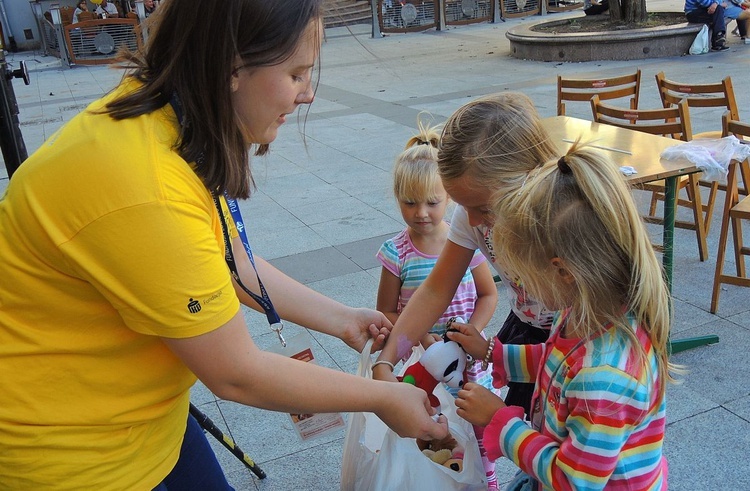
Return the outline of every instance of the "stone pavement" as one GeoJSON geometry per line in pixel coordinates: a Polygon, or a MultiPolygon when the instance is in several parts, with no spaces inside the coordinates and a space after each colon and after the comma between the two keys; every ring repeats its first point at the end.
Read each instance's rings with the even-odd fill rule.
{"type": "MultiPolygon", "coordinates": [[[[504,23],[457,26],[442,32],[430,31],[371,39],[368,26],[328,29],[321,56],[322,66],[316,100],[309,112],[282,128],[269,156],[252,160],[259,190],[243,206],[255,252],[311,287],[349,305],[374,307],[380,270],[373,256],[381,243],[404,227],[390,190],[392,162],[414,130],[418,114],[427,111],[439,123],[469,99],[497,91],[521,91],[532,97],[542,117],[555,114],[556,75],[610,76],[642,68],[641,108],[660,105],[653,76],[662,69],[669,79],[710,82],[732,75],[742,117],[750,118],[750,93],[745,88],[750,60],[750,49],[730,34],[728,53],[621,62],[600,61],[570,64],[525,61],[509,58],[505,31],[525,19],[511,19],[504,23]]],[[[676,354],[672,360],[687,368],[681,384],[668,387],[668,426],[665,447],[670,466],[670,488],[676,490],[750,489],[750,468],[745,462],[750,446],[750,366],[744,354],[750,351],[750,290],[729,286],[723,292],[718,316],[708,311],[723,197],[719,198],[709,240],[710,259],[700,263],[693,232],[676,230],[674,298],[675,314],[674,338],[718,333],[721,343],[676,354]]],[[[269,475],[259,481],[210,436],[218,456],[234,487],[245,490],[330,490],[338,488],[344,431],[306,442],[299,441],[286,416],[217,400],[198,383],[192,396],[194,402],[222,428],[229,428],[234,439],[269,475]]],[[[32,84],[27,87],[14,80],[24,138],[30,153],[66,121],[116,84],[121,74],[106,67],[78,67],[64,71],[56,59],[29,52],[6,55],[11,65],[22,59],[30,64],[32,84]]],[[[310,332],[315,356],[319,364],[350,372],[356,369],[357,354],[335,339],[310,332]]],[[[247,311],[248,326],[256,342],[264,349],[278,342],[268,328],[264,316],[247,311]]],[[[721,111],[693,117],[694,132],[718,128],[721,111]]],[[[494,335],[509,310],[502,291],[500,305],[486,332],[494,335]]],[[[650,0],[649,10],[682,10],[679,0],[650,0]]],[[[507,482],[514,473],[513,466],[501,458],[497,467],[501,482],[507,482]]],[[[570,105],[568,115],[591,118],[588,104],[570,105]]],[[[289,335],[307,331],[289,323],[284,331],[289,335]]],[[[0,175],[0,193],[8,184],[6,173],[0,175]]]]}

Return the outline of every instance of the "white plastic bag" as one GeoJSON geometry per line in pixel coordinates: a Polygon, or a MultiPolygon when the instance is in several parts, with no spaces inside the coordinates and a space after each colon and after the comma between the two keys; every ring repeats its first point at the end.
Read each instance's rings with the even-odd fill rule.
{"type": "Polygon", "coordinates": [[[726,178],[729,164],[731,160],[743,161],[750,156],[750,145],[742,144],[735,136],[731,135],[720,139],[696,139],[684,144],[669,147],[662,152],[661,157],[668,160],[684,158],[698,166],[704,173],[702,179],[717,181],[726,178]]]}
{"type": "Polygon", "coordinates": [[[708,26],[704,24],[691,45],[689,49],[689,54],[694,55],[704,54],[709,52],[710,48],[709,41],[709,33],[708,26]]]}
{"type": "MultiPolygon", "coordinates": [[[[487,483],[476,438],[471,425],[456,414],[453,398],[440,383],[434,392],[440,400],[442,412],[448,418],[451,435],[465,448],[462,472],[457,472],[433,462],[421,453],[414,439],[400,438],[372,413],[350,413],[344,442],[341,478],[341,491],[390,491],[414,490],[447,491],[454,490],[473,491],[486,490],[487,483]]],[[[370,378],[372,374],[371,370],[370,341],[362,351],[358,371],[359,376],[370,378]]],[[[415,349],[401,372],[419,359],[423,350],[415,349]]]]}

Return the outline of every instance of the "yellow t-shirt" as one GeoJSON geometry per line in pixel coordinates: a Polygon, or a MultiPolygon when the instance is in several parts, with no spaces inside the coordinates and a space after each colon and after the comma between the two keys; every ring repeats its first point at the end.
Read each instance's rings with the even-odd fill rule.
{"type": "Polygon", "coordinates": [[[136,82],[128,82],[67,123],[19,168],[0,203],[0,489],[128,489],[152,489],[175,465],[184,433],[193,374],[158,338],[186,338],[212,331],[230,320],[240,307],[225,263],[221,226],[211,196],[189,165],[172,150],[179,131],[174,111],[168,106],[147,115],[119,121],[93,112],[136,82]]]}

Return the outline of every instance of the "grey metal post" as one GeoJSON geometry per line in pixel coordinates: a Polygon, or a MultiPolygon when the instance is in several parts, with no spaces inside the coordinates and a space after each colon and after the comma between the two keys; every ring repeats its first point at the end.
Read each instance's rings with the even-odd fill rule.
{"type": "Polygon", "coordinates": [[[144,45],[147,43],[148,37],[148,31],[145,27],[143,23],[146,18],[145,8],[143,0],[135,0],[135,7],[136,13],[138,17],[141,28],[141,34],[144,45]]]}
{"type": "Polygon", "coordinates": [[[67,43],[65,42],[64,29],[62,22],[59,4],[51,4],[49,10],[57,37],[58,45],[58,49],[63,67],[71,68],[71,64],[67,49],[67,43]]]}
{"type": "Polygon", "coordinates": [[[379,18],[378,11],[378,0],[371,0],[372,22],[372,38],[381,38],[385,36],[380,30],[378,18],[379,18]]]}
{"type": "Polygon", "coordinates": [[[438,24],[436,30],[441,31],[446,30],[445,15],[445,0],[439,0],[438,5],[439,12],[438,13],[438,24]]]}

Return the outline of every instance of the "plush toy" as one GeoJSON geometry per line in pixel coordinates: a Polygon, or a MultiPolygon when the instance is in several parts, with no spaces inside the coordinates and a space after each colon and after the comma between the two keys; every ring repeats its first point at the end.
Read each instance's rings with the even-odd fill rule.
{"type": "Polygon", "coordinates": [[[464,382],[463,378],[468,356],[459,344],[444,337],[444,339],[436,342],[429,346],[418,362],[407,368],[403,376],[397,377],[400,381],[412,384],[424,390],[428,393],[430,404],[440,412],[440,402],[433,392],[438,383],[442,382],[453,388],[461,388],[464,382]]]}
{"type": "Polygon", "coordinates": [[[417,439],[417,445],[423,454],[438,464],[449,468],[457,472],[461,472],[463,468],[463,463],[464,449],[449,433],[445,438],[438,440],[423,440],[417,439]]]}

